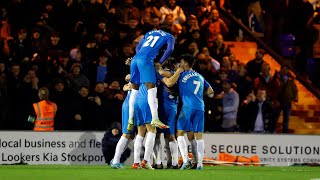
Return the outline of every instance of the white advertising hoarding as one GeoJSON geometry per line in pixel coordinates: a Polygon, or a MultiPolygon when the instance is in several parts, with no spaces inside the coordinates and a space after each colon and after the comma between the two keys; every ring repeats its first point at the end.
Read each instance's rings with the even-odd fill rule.
{"type": "MultiPolygon", "coordinates": [[[[44,132],[10,131],[0,131],[0,164],[7,164],[18,163],[22,161],[29,164],[104,164],[104,160],[101,147],[101,141],[103,136],[103,132],[44,132]]],[[[259,156],[262,163],[266,163],[272,166],[287,166],[296,163],[320,163],[320,136],[294,135],[288,135],[242,134],[210,134],[204,134],[205,146],[205,157],[217,157],[220,152],[225,152],[234,155],[239,155],[249,157],[255,155],[259,156]]],[[[132,163],[132,155],[127,162],[132,163]]]]}

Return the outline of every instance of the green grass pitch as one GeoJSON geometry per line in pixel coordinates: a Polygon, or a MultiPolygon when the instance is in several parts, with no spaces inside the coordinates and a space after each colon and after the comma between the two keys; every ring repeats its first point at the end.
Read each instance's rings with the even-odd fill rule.
{"type": "Polygon", "coordinates": [[[205,166],[204,171],[192,170],[181,171],[179,170],[154,170],[156,171],[142,169],[134,170],[129,166],[124,169],[111,169],[110,166],[93,165],[89,166],[81,165],[2,165],[0,168],[0,180],[16,180],[14,179],[23,180],[45,180],[49,179],[56,180],[72,179],[83,180],[109,180],[118,180],[122,179],[131,180],[166,180],[170,179],[179,180],[195,179],[196,180],[213,179],[218,180],[222,179],[239,180],[285,180],[320,180],[320,167],[254,167],[226,166],[212,166],[214,167],[205,166]]]}

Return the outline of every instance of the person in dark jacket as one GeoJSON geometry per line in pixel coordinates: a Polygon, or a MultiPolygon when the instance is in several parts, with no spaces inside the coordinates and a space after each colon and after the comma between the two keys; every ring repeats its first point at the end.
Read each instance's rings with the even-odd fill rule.
{"type": "MultiPolygon", "coordinates": [[[[102,141],[102,147],[103,155],[107,164],[110,164],[110,162],[113,158],[115,153],[115,151],[117,144],[120,139],[122,134],[121,129],[121,124],[118,122],[113,122],[109,130],[105,133],[103,138],[102,141]]],[[[123,153],[120,159],[120,163],[124,163],[130,156],[131,152],[131,149],[127,148],[126,149],[123,153]]]]}
{"type": "Polygon", "coordinates": [[[264,87],[260,87],[257,92],[257,98],[252,92],[247,98],[247,103],[246,112],[248,120],[247,129],[248,132],[259,133],[273,133],[274,131],[273,127],[274,119],[274,111],[272,103],[267,98],[266,93],[267,89],[264,87]]]}

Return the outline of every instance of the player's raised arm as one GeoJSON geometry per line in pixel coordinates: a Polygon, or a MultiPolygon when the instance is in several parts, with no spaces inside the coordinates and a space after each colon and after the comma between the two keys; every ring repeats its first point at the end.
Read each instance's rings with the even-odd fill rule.
{"type": "Polygon", "coordinates": [[[163,64],[167,58],[171,55],[174,49],[174,44],[175,40],[173,36],[171,34],[170,36],[167,40],[167,46],[166,50],[161,58],[159,62],[161,64],[163,64]]]}
{"type": "Polygon", "coordinates": [[[180,76],[180,75],[184,70],[183,68],[179,67],[173,75],[174,76],[169,77],[171,78],[164,77],[162,80],[163,83],[168,87],[172,87],[178,80],[180,76]]]}

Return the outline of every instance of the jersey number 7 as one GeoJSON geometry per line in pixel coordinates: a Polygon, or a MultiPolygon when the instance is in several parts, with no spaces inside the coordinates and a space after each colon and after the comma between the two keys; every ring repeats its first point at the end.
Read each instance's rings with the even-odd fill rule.
{"type": "Polygon", "coordinates": [[[193,83],[194,85],[195,83],[196,87],[194,91],[194,95],[195,93],[196,95],[199,90],[200,86],[200,81],[198,81],[194,80],[193,83]]]}

